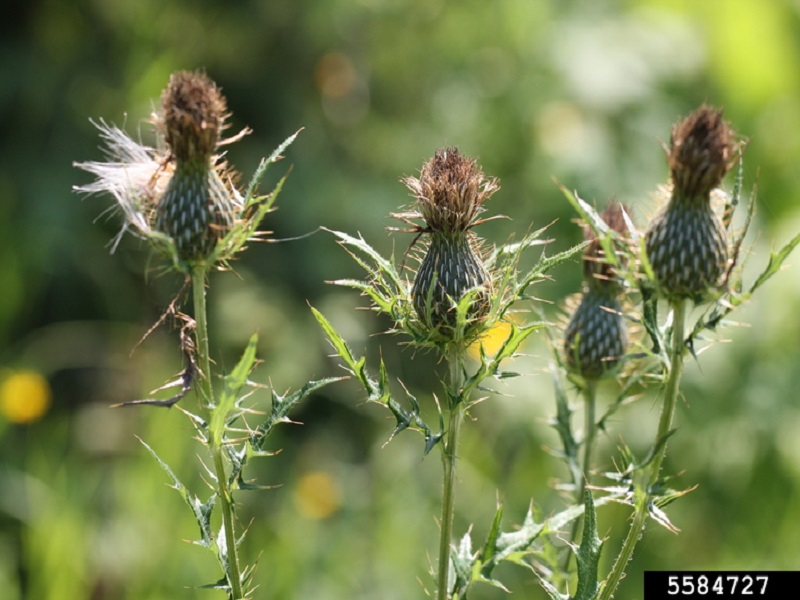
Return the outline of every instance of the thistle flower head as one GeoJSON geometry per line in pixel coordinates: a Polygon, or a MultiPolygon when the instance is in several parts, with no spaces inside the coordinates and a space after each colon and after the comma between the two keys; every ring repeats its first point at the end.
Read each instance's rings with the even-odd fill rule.
{"type": "Polygon", "coordinates": [[[162,129],[165,140],[176,160],[210,159],[217,146],[228,117],[225,100],[216,84],[206,74],[198,72],[180,71],[172,75],[167,86],[162,94],[162,112],[157,121],[158,126],[162,129]]]}
{"type": "Polygon", "coordinates": [[[438,150],[433,157],[423,165],[419,178],[407,177],[402,180],[416,199],[414,208],[417,212],[408,216],[418,216],[423,219],[429,232],[448,234],[467,231],[479,222],[478,217],[483,210],[482,204],[500,188],[496,178],[487,178],[475,160],[465,157],[454,147],[438,150]]]}
{"type": "Polygon", "coordinates": [[[675,192],[684,198],[698,198],[708,199],[711,191],[720,185],[723,178],[735,164],[738,159],[739,144],[735,141],[735,136],[727,122],[723,120],[722,111],[704,105],[673,126],[668,154],[668,163],[675,192]]]}
{"type": "Polygon", "coordinates": [[[564,353],[568,369],[588,379],[597,379],[619,363],[627,348],[627,331],[621,311],[620,295],[623,289],[618,280],[618,267],[624,267],[626,260],[625,254],[617,251],[617,245],[623,242],[630,232],[625,218],[626,208],[618,202],[611,202],[600,215],[613,235],[605,245],[590,226],[584,225],[584,237],[589,243],[583,254],[584,289],[566,327],[564,342],[564,353]],[[608,259],[607,248],[614,252],[614,260],[608,259]]]}
{"type": "Polygon", "coordinates": [[[717,289],[722,285],[728,262],[727,232],[711,207],[711,194],[738,159],[740,144],[735,141],[735,134],[722,118],[722,111],[703,106],[673,126],[671,143],[667,158],[672,178],[671,197],[666,207],[652,222],[645,236],[645,247],[648,261],[661,293],[669,299],[703,299],[709,291],[717,289]]]}
{"type": "Polygon", "coordinates": [[[402,180],[416,199],[412,212],[393,215],[415,226],[411,231],[429,236],[427,248],[416,273],[412,291],[412,297],[416,313],[427,327],[447,336],[482,319],[488,313],[491,278],[483,264],[479,240],[471,230],[479,222],[478,217],[483,210],[482,204],[499,188],[497,179],[485,177],[476,160],[465,157],[455,147],[438,150],[422,167],[419,178],[407,177],[402,180]],[[457,305],[471,293],[465,316],[468,322],[459,324],[457,305]],[[413,220],[422,218],[424,226],[417,225],[413,220]]]}
{"type": "Polygon", "coordinates": [[[222,161],[218,149],[250,133],[247,129],[227,139],[220,139],[228,117],[225,100],[217,86],[205,74],[182,71],[172,75],[163,93],[161,110],[150,122],[155,125],[156,144],[152,147],[139,143],[122,130],[101,120],[97,124],[108,161],[75,163],[79,167],[96,176],[95,182],[74,188],[86,194],[110,193],[124,217],[122,228],[111,246],[113,252],[126,230],[146,240],[179,270],[185,271],[196,265],[224,265],[252,239],[258,236],[257,226],[277,197],[277,191],[266,197],[254,193],[268,166],[281,158],[280,154],[295,138],[297,133],[291,136],[268,158],[263,160],[244,198],[235,186],[239,175],[222,161]]]}

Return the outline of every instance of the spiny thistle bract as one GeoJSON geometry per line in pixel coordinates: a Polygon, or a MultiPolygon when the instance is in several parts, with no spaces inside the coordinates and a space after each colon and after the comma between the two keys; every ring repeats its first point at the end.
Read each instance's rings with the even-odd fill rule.
{"type": "Polygon", "coordinates": [[[722,111],[704,105],[673,127],[667,158],[671,175],[672,189],[670,199],[665,209],[653,221],[645,237],[646,256],[660,290],[668,299],[688,299],[701,300],[708,292],[720,288],[728,265],[728,248],[726,232],[711,205],[711,193],[738,160],[740,144],[735,141],[735,135],[722,116],[722,111]]]}
{"type": "MultiPolygon", "coordinates": [[[[584,274],[584,288],[578,307],[572,315],[565,331],[564,350],[567,367],[572,371],[588,379],[596,379],[618,364],[625,352],[627,344],[627,332],[621,310],[620,296],[623,290],[614,263],[624,267],[625,257],[621,252],[615,252],[615,260],[611,261],[606,256],[600,241],[589,227],[584,227],[584,237],[590,243],[584,252],[583,260],[584,274]]],[[[601,216],[612,232],[624,239],[629,234],[624,215],[624,207],[615,201],[605,209],[601,216]]],[[[609,247],[613,248],[616,240],[611,240],[609,247]]]]}
{"type": "Polygon", "coordinates": [[[470,229],[481,222],[478,218],[483,211],[483,204],[499,187],[497,179],[485,177],[476,160],[465,157],[455,148],[446,148],[436,152],[435,156],[423,165],[419,178],[407,177],[402,180],[416,199],[412,212],[395,215],[404,220],[422,218],[425,226],[418,226],[412,231],[429,235],[429,243],[414,280],[412,291],[412,301],[418,316],[428,327],[446,335],[458,328],[456,305],[469,293],[474,293],[466,317],[472,323],[479,321],[488,313],[492,279],[483,264],[479,240],[470,229]]]}

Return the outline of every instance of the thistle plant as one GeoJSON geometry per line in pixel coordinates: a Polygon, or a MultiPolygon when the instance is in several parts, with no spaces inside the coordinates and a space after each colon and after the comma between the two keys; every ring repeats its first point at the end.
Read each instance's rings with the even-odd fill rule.
{"type": "Polygon", "coordinates": [[[659,505],[661,466],[665,457],[678,395],[686,350],[685,329],[687,301],[702,302],[709,294],[718,293],[730,268],[727,233],[711,205],[711,193],[740,158],[740,145],[721,112],[704,105],[674,126],[667,155],[671,179],[671,195],[665,208],[652,222],[644,237],[643,261],[648,278],[654,280],[657,293],[668,302],[671,312],[670,332],[665,367],[664,397],[653,449],[634,501],[634,516],[620,553],[602,590],[600,598],[610,598],[615,590],[645,525],[647,517],[659,505]]]}
{"type": "Polygon", "coordinates": [[[556,350],[552,369],[556,394],[556,414],[552,422],[564,447],[557,453],[567,464],[576,503],[566,514],[583,502],[583,532],[580,536],[577,518],[567,545],[566,561],[557,561],[558,551],[541,551],[534,566],[543,587],[554,600],[608,600],[614,596],[649,518],[677,533],[664,507],[689,491],[670,488],[672,477],[661,475],[676,406],[686,355],[696,356],[704,333],[726,322],[726,317],[750,298],[775,273],[800,240],[800,234],[771,256],[765,269],[749,287],[744,286],[742,245],[754,212],[754,196],[742,223],[734,226],[734,213],[741,203],[743,170],[741,156],[744,147],[718,111],[705,105],[675,125],[666,155],[671,177],[668,202],[644,233],[638,231],[623,209],[613,205],[601,215],[575,194],[561,189],[581,217],[589,244],[584,254],[584,289],[560,343],[552,342],[556,350]],[[606,430],[613,416],[654,386],[663,403],[653,443],[642,459],[623,443],[616,471],[593,474],[592,449],[597,433],[606,430]],[[605,577],[600,574],[599,559],[603,545],[597,536],[595,508],[610,500],[628,505],[634,510],[613,566],[605,577]],[[573,431],[566,379],[576,386],[586,401],[584,434],[581,440],[573,431]],[[603,378],[616,380],[615,397],[598,419],[593,408],[598,382],[603,378]],[[626,319],[640,323],[644,338],[629,341],[624,363],[619,360],[625,347],[623,307],[626,319]],[[739,172],[730,196],[719,189],[723,178],[739,162],[739,172]],[[687,304],[692,301],[700,315],[694,324],[687,326],[687,304]],[[666,320],[658,320],[659,303],[670,308],[666,320]],[[628,294],[638,290],[641,304],[637,308],[628,294]],[[569,570],[571,554],[576,555],[576,572],[569,570]],[[629,298],[620,303],[622,292],[629,298]]]}
{"type": "MultiPolygon", "coordinates": [[[[614,373],[626,352],[628,344],[628,334],[622,307],[626,284],[622,271],[627,267],[629,250],[627,237],[629,233],[627,211],[619,202],[611,202],[599,217],[608,230],[602,238],[587,224],[583,225],[584,237],[589,244],[583,252],[583,289],[564,331],[563,350],[565,366],[582,393],[584,404],[583,456],[581,463],[575,456],[572,468],[576,505],[584,502],[584,493],[590,481],[592,469],[592,458],[598,426],[596,420],[597,385],[599,380],[614,373]]],[[[580,520],[576,520],[573,528],[572,539],[576,538],[580,520]]],[[[569,564],[571,553],[567,553],[565,561],[569,564]]]]}
{"type": "Polygon", "coordinates": [[[112,245],[113,251],[126,230],[147,241],[157,255],[167,260],[165,269],[183,273],[186,282],[157,325],[171,316],[181,323],[180,345],[186,364],[180,378],[161,389],[180,386],[179,392],[170,398],[133,400],[124,405],[174,406],[194,387],[198,392],[202,413],[198,415],[184,409],[195,429],[197,438],[207,449],[202,472],[212,491],[205,501],[188,489],[148,444],[144,444],[167,472],[174,487],[186,501],[200,529],[198,544],[214,552],[223,575],[205,587],[223,590],[229,599],[236,600],[251,596],[254,565],[244,563],[238,553],[245,531],[236,518],[234,491],[259,488],[244,478],[243,471],[250,458],[271,455],[263,450],[266,439],[276,424],[287,421],[287,413],[297,402],[335,379],[312,381],[293,394],[281,396],[271,391],[271,406],[264,421],[254,426],[244,416],[252,411],[246,401],[260,385],[251,382],[250,375],[256,364],[256,335],[251,338],[240,361],[216,387],[208,333],[206,293],[210,271],[229,269],[232,261],[250,242],[263,238],[258,228],[263,217],[271,210],[285,180],[283,176],[270,194],[263,195],[256,192],[269,166],[277,161],[298,134],[291,135],[267,158],[263,159],[244,193],[237,188],[238,174],[223,161],[220,149],[249,133],[246,129],[228,139],[221,138],[229,117],[225,100],[216,84],[203,73],[182,71],[172,75],[161,99],[161,108],[153,118],[157,142],[152,148],[132,140],[125,132],[102,121],[97,125],[109,160],[105,162],[85,162],[75,165],[98,177],[95,182],[75,188],[86,194],[111,193],[124,217],[122,229],[112,245]],[[191,288],[193,312],[191,317],[180,312],[185,290],[191,288]]]}
{"type": "MultiPolygon", "coordinates": [[[[524,237],[522,241],[488,249],[472,229],[483,221],[484,203],[500,188],[497,179],[486,177],[475,160],[465,157],[456,148],[445,148],[423,165],[419,177],[407,177],[402,180],[415,200],[406,210],[392,215],[411,227],[398,230],[414,234],[411,253],[419,241],[424,245],[415,257],[420,265],[406,278],[394,259],[383,257],[363,240],[341,232],[333,232],[341,244],[367,272],[368,280],[341,280],[334,283],[355,288],[370,298],[374,311],[389,315],[394,323],[391,332],[407,335],[413,348],[433,351],[437,365],[443,359],[449,370],[443,382],[443,403],[431,394],[441,417],[438,432],[423,421],[418,400],[407,391],[407,402],[398,401],[391,389],[389,376],[381,361],[377,380],[369,372],[364,358],[357,358],[321,312],[313,311],[341,360],[366,391],[369,400],[386,406],[397,420],[392,436],[408,428],[422,432],[425,440],[425,455],[438,445],[441,452],[443,475],[435,597],[439,600],[463,598],[469,586],[478,581],[503,586],[491,577],[495,566],[531,544],[545,529],[529,515],[522,533],[501,534],[499,512],[482,554],[472,552],[469,532],[454,548],[452,532],[459,442],[462,424],[471,407],[478,401],[472,395],[488,377],[503,378],[518,375],[502,368],[504,362],[515,356],[524,339],[545,325],[537,321],[518,326],[509,316],[512,305],[527,298],[528,286],[545,278],[547,271],[582,251],[586,243],[551,257],[543,254],[532,269],[520,270],[520,259],[526,248],[547,243],[541,239],[546,227],[524,237]],[[479,340],[502,321],[508,324],[510,332],[495,356],[487,356],[479,340]],[[467,348],[474,343],[480,347],[478,365],[471,366],[466,359],[467,348]]],[[[558,518],[567,522],[575,518],[577,511],[558,518]]]]}
{"type": "Polygon", "coordinates": [[[625,246],[628,232],[625,209],[620,203],[612,202],[599,217],[606,223],[613,239],[606,240],[605,246],[589,226],[584,226],[584,236],[589,243],[583,255],[584,286],[575,310],[572,314],[566,328],[564,338],[564,353],[567,369],[579,378],[585,400],[584,456],[582,468],[584,475],[578,487],[577,499],[580,503],[591,468],[591,456],[594,444],[596,391],[598,380],[612,372],[618,365],[626,352],[628,337],[621,298],[624,294],[624,282],[618,273],[618,268],[625,268],[627,261],[626,255],[618,246],[625,246]]]}

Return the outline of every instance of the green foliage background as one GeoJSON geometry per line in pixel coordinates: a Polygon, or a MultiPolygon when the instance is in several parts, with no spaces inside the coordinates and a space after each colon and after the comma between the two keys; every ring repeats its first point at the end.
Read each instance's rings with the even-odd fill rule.
{"type": "MultiPolygon", "coordinates": [[[[362,235],[378,249],[403,253],[410,236],[385,233],[389,213],[410,200],[398,178],[412,174],[442,144],[457,145],[503,183],[486,208],[512,218],[483,225],[479,233],[496,243],[555,220],[553,250],[564,250],[580,238],[554,177],[600,205],[613,196],[631,205],[642,227],[658,208],[652,192],[667,176],[661,148],[674,121],[704,101],[722,107],[738,131],[749,139],[744,186],[758,185],[757,219],[750,258],[754,269],[800,229],[800,4],[790,0],[626,1],[480,0],[308,0],[287,1],[35,0],[3,6],[0,35],[0,369],[33,368],[49,377],[54,404],[43,420],[25,427],[0,421],[0,588],[3,598],[76,599],[214,597],[190,587],[217,578],[206,554],[178,540],[196,538],[191,518],[135,435],[141,436],[187,481],[198,469],[188,420],[176,410],[110,410],[108,404],[143,396],[181,370],[175,332],[163,329],[129,355],[181,283],[152,273],[144,247],[129,237],[112,257],[106,248],[119,223],[101,216],[110,199],[79,199],[70,188],[88,180],[71,162],[101,158],[90,119],[105,118],[147,137],[143,124],[173,70],[202,68],[223,87],[233,114],[233,129],[250,125],[255,132],[230,150],[229,159],[249,177],[261,157],[299,127],[305,128],[282,165],[294,169],[267,224],[276,239],[296,237],[324,226],[362,235]]],[[[800,562],[800,290],[797,260],[736,317],[747,327],[728,327],[717,335],[732,344],[715,344],[688,367],[667,467],[698,489],[669,509],[679,536],[650,525],[618,597],[639,599],[644,569],[797,569],[800,562]]],[[[435,456],[423,460],[421,439],[406,433],[383,448],[392,423],[350,382],[328,387],[294,416],[305,425],[284,427],[272,444],[284,451],[251,473],[262,483],[281,487],[241,497],[243,522],[253,521],[245,552],[261,556],[257,577],[264,598],[416,598],[436,541],[440,466],[435,456]]],[[[219,366],[231,368],[252,331],[259,330],[260,377],[281,391],[338,372],[305,301],[324,312],[358,352],[378,353],[418,397],[437,383],[426,356],[411,356],[385,337],[371,336],[386,326],[364,310],[365,301],[324,281],[361,274],[324,231],[304,240],[253,246],[232,273],[214,276],[209,303],[219,366]]],[[[552,484],[565,473],[545,450],[557,441],[542,420],[554,411],[543,337],[534,335],[518,368],[527,374],[479,406],[465,431],[455,530],[484,536],[501,495],[508,526],[522,520],[531,497],[545,513],[564,506],[552,484]]],[[[623,411],[602,444],[608,456],[623,436],[634,448],[646,446],[658,417],[654,398],[647,397],[623,411]]],[[[536,293],[556,307],[580,286],[580,266],[564,265],[536,293]]],[[[606,536],[606,571],[628,511],[604,507],[599,514],[599,533],[606,536]]],[[[522,598],[545,597],[531,572],[507,567],[498,575],[522,598]]],[[[475,598],[506,597],[487,586],[475,598]]]]}

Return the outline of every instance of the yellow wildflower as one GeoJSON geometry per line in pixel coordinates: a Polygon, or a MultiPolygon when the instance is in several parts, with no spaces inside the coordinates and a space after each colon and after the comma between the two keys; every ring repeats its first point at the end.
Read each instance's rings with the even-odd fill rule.
{"type": "Polygon", "coordinates": [[[34,371],[22,370],[10,373],[0,384],[0,411],[9,422],[20,424],[32,423],[40,419],[48,410],[51,400],[51,391],[47,380],[40,374],[34,371]]]}

